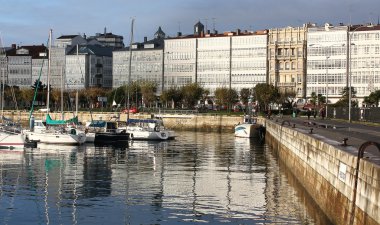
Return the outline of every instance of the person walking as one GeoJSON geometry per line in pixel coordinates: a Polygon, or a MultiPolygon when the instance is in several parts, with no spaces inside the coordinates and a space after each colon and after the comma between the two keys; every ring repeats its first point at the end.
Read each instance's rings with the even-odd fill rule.
{"type": "Polygon", "coordinates": [[[307,114],[308,120],[310,120],[311,112],[311,108],[308,108],[307,114]]]}

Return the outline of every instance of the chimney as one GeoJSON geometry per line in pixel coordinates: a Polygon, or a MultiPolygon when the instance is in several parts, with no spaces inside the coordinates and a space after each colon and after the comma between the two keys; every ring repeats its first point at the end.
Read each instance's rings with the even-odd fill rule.
{"type": "Polygon", "coordinates": [[[207,30],[207,34],[210,34],[210,30],[207,30]]]}
{"type": "Polygon", "coordinates": [[[145,35],[144,39],[144,43],[147,42],[147,37],[145,35]]]}
{"type": "Polygon", "coordinates": [[[12,49],[16,49],[16,44],[13,44],[11,45],[12,49]]]}
{"type": "Polygon", "coordinates": [[[218,33],[218,31],[216,30],[214,30],[214,34],[217,35],[218,33]]]}
{"type": "Polygon", "coordinates": [[[182,32],[177,32],[177,37],[178,37],[182,36],[182,32]]]}
{"type": "Polygon", "coordinates": [[[106,35],[106,26],[104,29],[104,35],[106,35]]]}
{"type": "Polygon", "coordinates": [[[241,34],[241,30],[239,29],[237,29],[236,34],[236,35],[240,35],[241,34]]]}

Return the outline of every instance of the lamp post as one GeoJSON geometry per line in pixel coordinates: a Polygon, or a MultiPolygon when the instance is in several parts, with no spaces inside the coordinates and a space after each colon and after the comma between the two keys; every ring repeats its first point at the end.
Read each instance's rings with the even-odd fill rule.
{"type": "Polygon", "coordinates": [[[326,67],[326,76],[325,74],[326,80],[326,99],[325,114],[327,120],[328,112],[328,64],[327,66],[328,60],[331,57],[328,55],[326,55],[325,65],[326,67]]]}

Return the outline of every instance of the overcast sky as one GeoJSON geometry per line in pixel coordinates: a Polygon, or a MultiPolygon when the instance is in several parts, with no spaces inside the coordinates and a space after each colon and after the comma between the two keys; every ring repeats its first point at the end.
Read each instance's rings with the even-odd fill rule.
{"type": "Polygon", "coordinates": [[[124,43],[128,45],[130,36],[131,18],[135,17],[134,40],[138,42],[143,41],[143,37],[147,36],[150,40],[160,25],[167,35],[174,36],[179,30],[184,34],[192,33],[193,25],[200,20],[211,31],[214,27],[220,32],[235,30],[239,28],[243,30],[256,30],[290,26],[301,26],[305,23],[310,22],[321,25],[327,22],[335,25],[339,23],[350,24],[355,24],[371,22],[376,24],[380,15],[380,0],[138,0],[21,0],[0,0],[0,37],[4,46],[9,46],[13,43],[20,45],[30,45],[47,43],[49,28],[53,29],[53,39],[62,35],[81,34],[85,33],[88,37],[104,31],[105,26],[108,32],[124,36],[124,43]]]}

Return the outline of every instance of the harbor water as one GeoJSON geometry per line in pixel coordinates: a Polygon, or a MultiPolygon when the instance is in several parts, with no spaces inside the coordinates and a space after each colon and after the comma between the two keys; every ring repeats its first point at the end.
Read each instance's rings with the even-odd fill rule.
{"type": "Polygon", "coordinates": [[[313,203],[297,180],[279,161],[272,149],[256,140],[236,138],[230,133],[185,132],[179,132],[176,140],[161,142],[130,141],[127,146],[102,146],[86,145],[77,147],[40,145],[37,149],[27,149],[23,151],[11,150],[0,151],[0,224],[331,224],[318,207],[313,203]]]}

